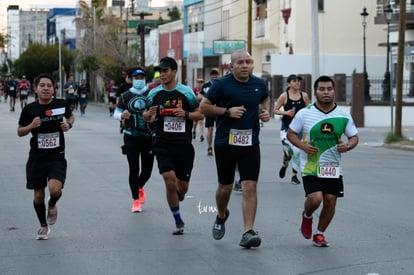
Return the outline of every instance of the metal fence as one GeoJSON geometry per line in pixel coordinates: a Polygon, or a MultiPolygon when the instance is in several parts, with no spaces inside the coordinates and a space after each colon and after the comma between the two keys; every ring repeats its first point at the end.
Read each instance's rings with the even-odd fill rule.
{"type": "MultiPolygon", "coordinates": [[[[384,87],[383,89],[384,76],[369,76],[369,92],[370,98],[372,103],[380,103],[389,104],[389,97],[386,95],[384,95],[384,87]],[[384,102],[384,96],[387,99],[384,102]]],[[[410,103],[414,104],[414,80],[404,79],[403,81],[403,85],[402,100],[403,104],[406,103],[410,103]]],[[[352,99],[352,76],[346,76],[346,100],[349,104],[352,99]]],[[[394,103],[396,98],[396,84],[394,80],[392,84],[393,95],[394,103]]]]}
{"type": "MultiPolygon", "coordinates": [[[[370,97],[373,102],[383,102],[385,97],[389,101],[389,95],[384,94],[384,76],[369,76],[369,82],[370,86],[369,93],[370,97]]],[[[414,103],[414,80],[405,79],[403,80],[402,99],[403,103],[414,103]]],[[[393,98],[395,101],[396,95],[396,82],[392,80],[391,86],[392,84],[393,98]]]]}

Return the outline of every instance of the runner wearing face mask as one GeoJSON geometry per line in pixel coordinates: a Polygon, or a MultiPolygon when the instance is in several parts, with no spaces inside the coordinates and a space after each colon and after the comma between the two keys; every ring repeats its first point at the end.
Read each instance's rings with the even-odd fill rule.
{"type": "Polygon", "coordinates": [[[126,154],[129,166],[129,184],[133,200],[133,204],[131,210],[133,212],[142,212],[142,205],[146,200],[146,195],[143,187],[150,177],[152,172],[154,156],[152,152],[152,137],[149,123],[145,122],[143,117],[143,113],[146,107],[146,97],[149,91],[145,81],[146,71],[140,67],[135,67],[128,70],[129,77],[132,78],[132,87],[121,95],[116,109],[114,113],[114,118],[123,121],[124,146],[122,146],[122,152],[126,154]]]}

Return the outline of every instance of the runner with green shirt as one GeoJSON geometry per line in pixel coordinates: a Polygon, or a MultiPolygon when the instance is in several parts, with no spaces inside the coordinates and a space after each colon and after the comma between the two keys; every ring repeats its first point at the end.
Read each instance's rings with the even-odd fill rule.
{"type": "Polygon", "coordinates": [[[343,176],[341,154],[349,151],[356,147],[359,141],[357,129],[351,116],[336,105],[335,100],[334,82],[329,76],[321,76],[314,83],[314,94],[316,102],[302,109],[298,112],[289,126],[287,137],[290,142],[301,150],[300,155],[300,165],[306,197],[302,218],[301,231],[303,236],[307,239],[312,238],[312,218],[313,212],[317,210],[322,202],[323,204],[318,223],[317,230],[313,236],[313,245],[320,247],[325,247],[330,245],[325,238],[324,233],[333,218],[335,211],[337,197],[344,197],[344,192],[342,176],[343,176]],[[347,142],[342,140],[343,134],[347,138],[347,142]]]}

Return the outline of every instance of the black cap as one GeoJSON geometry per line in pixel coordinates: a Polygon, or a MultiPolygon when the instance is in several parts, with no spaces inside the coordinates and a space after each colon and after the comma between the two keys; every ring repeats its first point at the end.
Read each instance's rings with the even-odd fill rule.
{"type": "Polygon", "coordinates": [[[290,83],[290,81],[295,80],[299,80],[300,82],[303,78],[297,75],[293,74],[292,74],[288,76],[287,79],[287,83],[290,83]]]}
{"type": "Polygon", "coordinates": [[[154,68],[155,72],[156,71],[164,69],[168,69],[171,68],[173,70],[177,70],[178,66],[176,60],[170,57],[165,57],[161,59],[159,65],[155,67],[154,68]]]}

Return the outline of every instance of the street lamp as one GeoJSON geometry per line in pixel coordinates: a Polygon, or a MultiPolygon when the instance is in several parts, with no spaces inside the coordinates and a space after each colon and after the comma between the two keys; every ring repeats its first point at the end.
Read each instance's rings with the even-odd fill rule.
{"type": "Polygon", "coordinates": [[[365,102],[370,101],[371,101],[371,99],[369,89],[370,85],[369,83],[367,71],[366,66],[366,31],[367,21],[367,17],[369,14],[366,9],[366,7],[364,7],[362,12],[359,14],[362,16],[363,36],[363,63],[364,83],[364,92],[365,102]]]}
{"type": "Polygon", "coordinates": [[[391,84],[390,67],[389,69],[390,63],[390,44],[389,39],[390,29],[390,25],[392,18],[393,11],[391,7],[391,5],[387,5],[386,9],[384,11],[386,21],[387,25],[387,54],[386,71],[384,76],[383,89],[383,101],[387,101],[392,100],[392,91],[391,84]]]}

